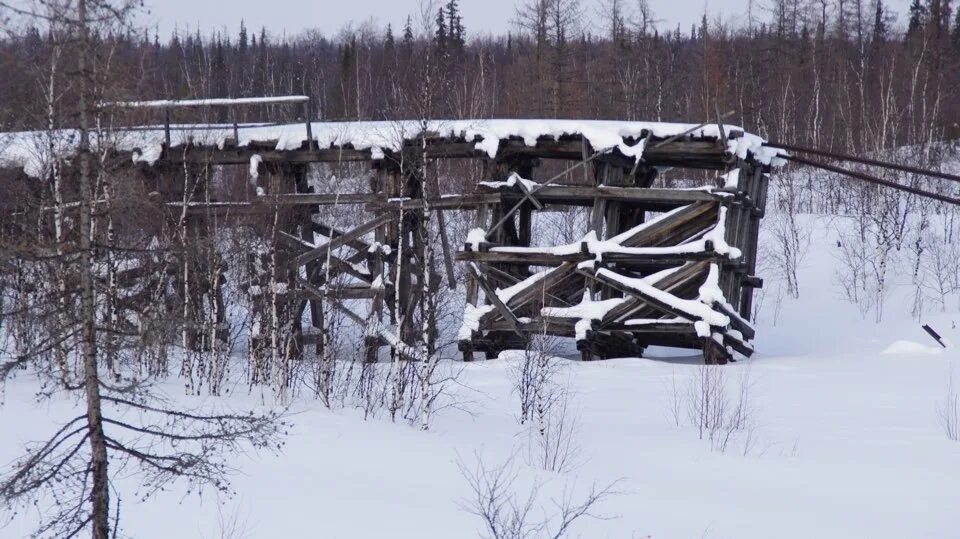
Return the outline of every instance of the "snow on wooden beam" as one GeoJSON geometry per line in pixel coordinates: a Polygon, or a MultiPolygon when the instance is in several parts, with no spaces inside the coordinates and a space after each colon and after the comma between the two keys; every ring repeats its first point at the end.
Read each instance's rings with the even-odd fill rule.
{"type": "MultiPolygon", "coordinates": [[[[434,120],[424,126],[420,120],[357,122],[312,122],[278,125],[205,124],[199,125],[140,126],[112,131],[108,143],[115,154],[132,154],[134,161],[153,164],[162,159],[172,162],[186,158],[208,163],[244,163],[257,152],[273,152],[262,156],[265,161],[277,160],[289,163],[326,161],[339,162],[348,159],[380,161],[395,153],[420,145],[424,128],[430,136],[427,154],[433,157],[497,157],[502,148],[505,156],[522,155],[581,160],[583,143],[599,153],[629,157],[648,166],[686,166],[696,168],[724,169],[732,156],[744,159],[749,156],[766,165],[780,165],[779,150],[764,147],[762,138],[749,134],[729,139],[724,146],[718,127],[667,123],[584,120],[486,119],[434,120]],[[667,143],[660,143],[692,129],[692,133],[667,143]],[[649,138],[656,145],[648,148],[644,140],[649,138]]],[[[15,132],[0,134],[5,145],[0,150],[0,161],[9,167],[21,167],[29,176],[40,177],[46,168],[42,158],[32,151],[43,132],[15,132]]],[[[216,106],[267,103],[274,99],[295,102],[303,96],[288,96],[280,98],[247,98],[232,100],[172,100],[128,102],[126,107],[216,106]]],[[[62,151],[66,154],[75,151],[76,132],[71,129],[58,132],[64,142],[62,151]]],[[[100,142],[94,137],[92,144],[96,147],[100,142]]]]}
{"type": "Polygon", "coordinates": [[[99,108],[164,108],[226,106],[239,106],[273,104],[304,103],[310,100],[309,96],[301,95],[290,95],[286,96],[235,98],[220,98],[173,100],[125,101],[106,102],[100,104],[99,108]]]}

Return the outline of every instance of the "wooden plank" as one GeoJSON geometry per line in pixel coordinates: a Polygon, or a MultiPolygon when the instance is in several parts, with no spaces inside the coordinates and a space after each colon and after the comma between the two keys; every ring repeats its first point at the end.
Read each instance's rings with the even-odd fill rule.
{"type": "MultiPolygon", "coordinates": [[[[176,146],[165,152],[164,159],[174,163],[180,163],[184,161],[219,164],[247,164],[253,154],[260,155],[263,162],[281,162],[292,163],[374,161],[371,150],[359,150],[349,147],[337,147],[308,149],[305,140],[299,149],[277,150],[277,140],[262,140],[239,148],[232,139],[222,148],[195,144],[188,146],[176,146]]],[[[676,166],[681,163],[704,168],[721,169],[725,167],[724,159],[726,148],[716,139],[703,139],[681,138],[664,143],[663,139],[653,138],[644,153],[644,162],[652,166],[676,166]]],[[[541,137],[534,146],[528,146],[523,140],[501,139],[498,157],[505,158],[523,157],[572,160],[582,159],[582,138],[578,135],[569,135],[556,140],[549,137],[541,137]]],[[[486,156],[486,152],[476,148],[477,139],[438,138],[429,140],[426,152],[427,158],[478,158],[486,156]]],[[[406,142],[404,150],[413,149],[419,151],[419,140],[406,142]]],[[[387,158],[396,153],[387,150],[387,158]]]]}
{"type": "Polygon", "coordinates": [[[500,299],[497,295],[493,287],[489,284],[476,263],[472,262],[467,264],[468,270],[479,285],[484,291],[486,297],[503,319],[509,323],[513,330],[519,335],[519,322],[513,313],[500,299]]]}
{"type": "MultiPolygon", "coordinates": [[[[696,230],[701,230],[715,220],[718,208],[715,203],[699,202],[678,211],[673,215],[638,231],[623,239],[622,245],[630,247],[668,245],[688,237],[696,230]]],[[[573,276],[577,279],[583,279],[576,275],[577,261],[566,261],[549,273],[546,277],[513,295],[507,303],[510,308],[515,310],[544,296],[544,290],[550,291],[548,295],[557,296],[561,295],[556,289],[573,276]]],[[[570,297],[582,295],[583,287],[578,284],[569,287],[570,297]]],[[[481,317],[481,328],[493,318],[493,312],[481,317]]]]}
{"type": "Polygon", "coordinates": [[[312,261],[325,256],[328,251],[339,247],[346,244],[351,241],[359,238],[392,220],[392,216],[388,215],[381,215],[373,220],[363,224],[355,228],[341,236],[331,239],[328,243],[313,249],[294,258],[291,262],[292,267],[298,267],[312,261]]]}
{"type": "Polygon", "coordinates": [[[422,210],[428,204],[431,210],[445,210],[472,209],[483,205],[497,203],[501,200],[500,194],[492,193],[481,193],[483,194],[452,195],[429,199],[426,202],[422,199],[405,198],[391,199],[380,199],[373,201],[367,205],[367,211],[397,211],[422,210]]]}
{"type": "Polygon", "coordinates": [[[684,323],[671,323],[667,322],[657,323],[646,323],[642,325],[632,325],[625,322],[604,325],[602,330],[627,332],[635,334],[655,334],[670,333],[696,335],[696,331],[692,322],[684,323]]]}
{"type": "Polygon", "coordinates": [[[310,206],[323,205],[354,204],[365,204],[373,202],[377,200],[377,195],[370,193],[289,193],[287,194],[282,194],[259,196],[256,198],[254,204],[260,204],[286,206],[291,205],[306,205],[310,206]]]}
{"type": "MultiPolygon", "coordinates": [[[[544,252],[531,252],[525,253],[493,251],[464,251],[456,253],[456,260],[489,263],[543,266],[554,266],[567,262],[582,262],[597,259],[597,255],[580,252],[560,255],[544,252]]],[[[687,261],[698,260],[716,260],[721,263],[726,260],[713,252],[669,253],[658,254],[654,253],[645,254],[605,252],[600,255],[600,260],[605,263],[614,263],[624,265],[639,265],[666,264],[681,265],[687,261]]]]}
{"type": "Polygon", "coordinates": [[[656,297],[622,284],[622,283],[603,274],[592,274],[589,272],[579,270],[580,273],[586,277],[593,279],[611,288],[634,298],[640,306],[644,302],[667,314],[686,319],[703,320],[694,314],[663,301],[656,297]]]}
{"type": "MultiPolygon", "coordinates": [[[[477,307],[478,303],[478,285],[471,277],[466,284],[466,302],[477,307]]],[[[475,217],[474,226],[478,228],[485,228],[487,224],[487,218],[489,211],[489,205],[482,205],[477,207],[477,212],[475,217]]],[[[459,256],[458,252],[455,256],[459,256]]]]}
{"type": "Polygon", "coordinates": [[[755,336],[755,329],[745,320],[740,315],[740,314],[729,309],[723,304],[715,301],[712,306],[713,309],[726,315],[730,320],[730,326],[741,333],[746,340],[752,340],[755,336]]]}
{"type": "MultiPolygon", "coordinates": [[[[311,222],[311,224],[313,231],[331,239],[338,238],[346,235],[346,233],[332,226],[322,223],[314,222],[311,222]]],[[[360,253],[367,253],[372,245],[358,238],[356,238],[344,243],[360,253]]],[[[357,262],[351,258],[351,262],[357,262]]]]}
{"type": "MultiPolygon", "coordinates": [[[[706,273],[709,263],[705,261],[690,263],[653,284],[655,287],[679,297],[678,290],[682,289],[684,285],[694,280],[700,280],[706,273]]],[[[642,301],[632,297],[631,300],[611,310],[600,323],[603,328],[608,324],[614,324],[630,318],[640,318],[649,317],[638,315],[649,305],[646,301],[642,301]]],[[[650,317],[655,316],[655,312],[651,312],[650,317]]]]}
{"type": "Polygon", "coordinates": [[[538,199],[534,197],[534,193],[527,186],[524,181],[517,181],[516,184],[519,189],[522,193],[524,198],[530,202],[537,210],[543,210],[544,206],[538,199]]]}
{"type": "MultiPolygon", "coordinates": [[[[727,204],[732,201],[734,197],[704,190],[692,190],[607,186],[548,185],[538,190],[536,195],[541,202],[550,203],[586,204],[596,199],[613,200],[630,204],[668,209],[703,201],[727,204]]],[[[498,191],[509,202],[522,195],[513,191],[498,191]]]]}

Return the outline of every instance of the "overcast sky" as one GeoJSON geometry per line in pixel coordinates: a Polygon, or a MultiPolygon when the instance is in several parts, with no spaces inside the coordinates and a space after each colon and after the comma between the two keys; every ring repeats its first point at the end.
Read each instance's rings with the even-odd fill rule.
{"type": "MultiPolygon", "coordinates": [[[[351,21],[358,23],[371,19],[383,26],[389,23],[400,28],[408,15],[419,13],[420,0],[270,0],[266,2],[261,0],[146,0],[148,13],[144,15],[144,23],[158,27],[161,35],[166,36],[175,28],[194,30],[199,26],[202,33],[225,28],[232,33],[236,31],[242,18],[247,26],[255,30],[264,25],[272,35],[299,33],[306,29],[318,29],[326,35],[332,34],[351,21]]],[[[672,28],[679,23],[685,29],[699,21],[705,9],[713,19],[718,14],[728,21],[746,13],[749,0],[648,0],[657,17],[661,22],[661,27],[672,28]]],[[[510,28],[518,0],[459,0],[468,34],[506,31],[510,28]]],[[[886,0],[901,17],[906,11],[910,0],[886,0]]],[[[582,0],[589,14],[594,16],[602,0],[582,0]]],[[[753,0],[756,6],[766,5],[769,0],[753,0]]]]}

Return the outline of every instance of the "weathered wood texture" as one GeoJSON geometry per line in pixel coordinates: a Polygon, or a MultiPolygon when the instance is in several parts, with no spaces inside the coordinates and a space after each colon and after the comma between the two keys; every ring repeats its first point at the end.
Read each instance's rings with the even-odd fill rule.
{"type": "MultiPolygon", "coordinates": [[[[726,145],[716,139],[683,137],[666,141],[649,137],[641,161],[614,151],[598,154],[581,136],[541,137],[534,146],[517,139],[502,139],[495,160],[477,148],[476,140],[429,138],[380,155],[347,147],[276,150],[276,143],[267,141],[240,148],[230,139],[221,147],[194,145],[166,148],[156,166],[136,166],[153,201],[183,230],[183,243],[200,243],[209,222],[227,226],[257,224],[272,247],[273,275],[261,275],[259,284],[283,282],[281,315],[292,322],[296,355],[311,343],[319,354],[328,338],[330,313],[338,312],[365,330],[364,357],[370,362],[385,359],[384,346],[397,358],[417,359],[412,347],[423,339],[422,325],[434,323],[427,299],[435,295],[441,284],[456,286],[455,259],[464,265],[466,303],[484,312],[458,344],[465,360],[472,360],[476,351],[494,358],[501,350],[526,346],[534,334],[544,333],[574,339],[584,359],[638,355],[650,344],[702,349],[708,362],[724,362],[735,353],[751,354],[753,289],[763,284],[756,273],[759,226],[764,213],[769,170],[749,157],[740,160],[726,152],[726,145]],[[187,196],[218,167],[248,167],[257,155],[257,194],[238,202],[187,196]],[[587,213],[587,229],[596,236],[564,250],[544,248],[537,220],[547,213],[582,207],[587,213]],[[500,184],[478,185],[474,193],[444,194],[437,176],[437,161],[447,159],[482,161],[483,180],[500,184]],[[674,189],[656,186],[659,170],[672,167],[697,171],[739,171],[739,182],[702,189],[674,189]],[[310,180],[324,168],[340,166],[369,167],[369,191],[340,189],[328,181],[323,192],[314,192],[310,180]],[[485,232],[485,240],[453,253],[444,214],[451,211],[473,211],[473,226],[485,232]],[[701,287],[715,276],[724,300],[705,305],[719,314],[707,322],[674,302],[698,301],[701,287]],[[586,299],[612,305],[595,318],[560,315],[586,299]],[[700,241],[719,226],[724,227],[723,240],[743,253],[737,258],[716,250],[713,241],[700,241]],[[350,207],[359,225],[347,227],[328,218],[338,206],[350,207]],[[601,269],[632,279],[643,279],[660,292],[630,287],[601,269]],[[548,178],[547,160],[576,167],[563,177],[548,178]],[[514,174],[534,183],[508,181],[514,174]]],[[[181,283],[182,290],[208,292],[210,269],[198,265],[183,272],[198,281],[181,283]]],[[[255,315],[268,322],[268,293],[254,303],[255,315]]],[[[263,268],[267,262],[262,253],[250,256],[263,268]]],[[[426,340],[434,347],[437,329],[426,340]]]]}

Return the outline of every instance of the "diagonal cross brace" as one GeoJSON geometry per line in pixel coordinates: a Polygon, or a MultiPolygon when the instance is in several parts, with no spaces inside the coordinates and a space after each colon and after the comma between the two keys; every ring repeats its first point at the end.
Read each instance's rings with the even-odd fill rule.
{"type": "Polygon", "coordinates": [[[392,216],[388,214],[383,214],[375,219],[359,226],[340,236],[333,238],[325,244],[315,248],[292,259],[291,266],[296,267],[303,265],[325,256],[329,250],[338,248],[360,238],[370,232],[381,226],[385,225],[392,220],[392,216]]]}
{"type": "Polygon", "coordinates": [[[518,320],[511,310],[501,301],[492,285],[486,279],[478,267],[476,263],[471,262],[467,264],[468,270],[484,291],[485,295],[497,311],[511,326],[517,335],[521,335],[519,330],[520,324],[518,320]]]}

